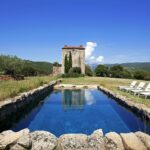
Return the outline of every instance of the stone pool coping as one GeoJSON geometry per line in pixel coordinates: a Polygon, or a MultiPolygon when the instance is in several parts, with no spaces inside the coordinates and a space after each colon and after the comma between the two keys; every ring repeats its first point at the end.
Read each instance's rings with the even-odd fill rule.
{"type": "Polygon", "coordinates": [[[0,134],[0,149],[3,150],[56,150],[149,150],[150,148],[150,137],[149,135],[139,131],[134,133],[123,133],[119,134],[115,132],[110,132],[104,135],[102,129],[95,130],[91,135],[81,134],[64,134],[57,138],[56,136],[49,132],[45,131],[35,131],[30,133],[29,129],[24,129],[18,132],[14,132],[10,130],[5,131],[1,133],[0,134]]]}
{"type": "Polygon", "coordinates": [[[94,85],[88,84],[58,84],[54,86],[54,89],[59,89],[57,90],[62,89],[60,90],[65,89],[97,89],[98,87],[98,85],[92,84],[94,85]]]}
{"type": "Polygon", "coordinates": [[[125,96],[123,96],[112,91],[107,89],[107,88],[102,87],[104,86],[98,86],[98,89],[114,99],[119,103],[124,106],[128,108],[133,112],[137,114],[139,116],[144,120],[146,119],[150,121],[150,108],[146,106],[143,104],[137,103],[132,100],[133,99],[128,98],[125,96]]]}

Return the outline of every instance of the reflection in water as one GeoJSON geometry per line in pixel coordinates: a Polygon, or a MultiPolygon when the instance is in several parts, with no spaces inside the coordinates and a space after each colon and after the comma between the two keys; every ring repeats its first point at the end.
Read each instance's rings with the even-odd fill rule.
{"type": "Polygon", "coordinates": [[[68,109],[83,109],[83,107],[85,103],[85,96],[84,98],[85,94],[85,90],[62,90],[62,101],[63,107],[65,110],[68,109]]]}
{"type": "Polygon", "coordinates": [[[86,90],[85,91],[85,100],[87,104],[87,105],[91,105],[95,103],[94,97],[93,96],[91,92],[92,91],[86,90]]]}

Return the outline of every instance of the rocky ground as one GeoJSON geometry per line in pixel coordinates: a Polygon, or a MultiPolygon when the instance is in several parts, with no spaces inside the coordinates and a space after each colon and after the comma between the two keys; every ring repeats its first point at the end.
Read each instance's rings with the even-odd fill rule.
{"type": "Polygon", "coordinates": [[[30,133],[28,129],[25,129],[18,132],[14,132],[10,130],[2,132],[0,135],[0,150],[150,150],[150,136],[144,133],[140,132],[130,133],[126,133],[118,134],[114,132],[107,133],[106,135],[103,135],[103,131],[100,129],[95,131],[90,135],[89,136],[84,134],[67,134],[63,135],[58,138],[54,135],[49,132],[43,131],[37,131],[30,133]]]}

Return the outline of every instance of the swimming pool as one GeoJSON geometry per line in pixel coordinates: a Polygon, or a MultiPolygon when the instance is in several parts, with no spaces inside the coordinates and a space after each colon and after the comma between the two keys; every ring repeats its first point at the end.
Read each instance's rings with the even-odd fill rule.
{"type": "Polygon", "coordinates": [[[122,106],[117,103],[111,98],[106,95],[102,92],[96,89],[84,89],[80,90],[56,90],[49,94],[44,100],[40,102],[38,106],[35,108],[11,128],[15,131],[20,130],[24,128],[29,128],[30,131],[41,130],[49,131],[57,136],[68,133],[80,133],[91,134],[94,130],[99,129],[103,129],[104,134],[105,133],[113,131],[119,133],[133,132],[138,131],[142,131],[150,134],[150,125],[147,121],[143,121],[134,114],[122,106]]]}

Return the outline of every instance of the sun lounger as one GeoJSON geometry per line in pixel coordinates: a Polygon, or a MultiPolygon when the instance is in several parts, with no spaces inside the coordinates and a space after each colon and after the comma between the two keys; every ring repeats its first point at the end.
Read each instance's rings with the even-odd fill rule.
{"type": "Polygon", "coordinates": [[[144,91],[140,92],[139,93],[139,97],[141,95],[145,96],[145,98],[149,97],[150,95],[150,82],[145,89],[144,91]]]}
{"type": "Polygon", "coordinates": [[[129,92],[133,90],[143,90],[144,86],[145,86],[145,82],[140,82],[138,86],[136,87],[131,88],[133,87],[129,88],[131,87],[128,88],[125,88],[125,91],[129,92]]]}
{"type": "Polygon", "coordinates": [[[137,81],[133,81],[130,85],[131,86],[119,86],[119,90],[124,90],[126,88],[134,88],[136,85],[137,81]]]}
{"type": "Polygon", "coordinates": [[[144,88],[131,90],[132,94],[133,92],[135,96],[136,95],[138,94],[138,95],[142,92],[150,92],[150,82],[145,88],[144,90],[144,88]]]}
{"type": "Polygon", "coordinates": [[[142,92],[139,94],[145,97],[145,99],[148,97],[150,97],[150,92],[142,92]]]}

